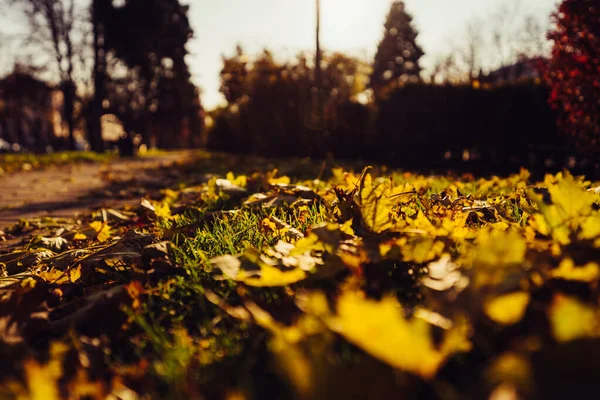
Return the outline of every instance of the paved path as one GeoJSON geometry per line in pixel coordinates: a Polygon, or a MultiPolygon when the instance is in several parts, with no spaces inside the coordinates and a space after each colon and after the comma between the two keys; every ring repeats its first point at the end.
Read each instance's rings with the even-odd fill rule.
{"type": "Polygon", "coordinates": [[[193,153],[182,151],[166,153],[156,156],[131,159],[118,159],[108,163],[78,164],[49,168],[42,170],[7,174],[0,176],[0,230],[17,222],[20,218],[53,217],[73,217],[101,207],[117,207],[127,203],[139,202],[141,193],[129,190],[136,186],[149,186],[160,187],[168,178],[169,166],[189,160],[193,153]]]}

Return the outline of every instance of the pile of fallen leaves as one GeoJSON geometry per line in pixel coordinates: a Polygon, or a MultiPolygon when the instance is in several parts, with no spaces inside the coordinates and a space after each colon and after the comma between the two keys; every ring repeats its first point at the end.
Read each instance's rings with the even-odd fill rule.
{"type": "Polygon", "coordinates": [[[543,182],[531,182],[527,170],[507,178],[474,179],[375,172],[367,168],[360,174],[334,169],[320,179],[301,181],[272,172],[209,178],[205,184],[163,190],[161,201],[142,200],[139,206],[122,210],[100,210],[84,221],[54,220],[23,221],[4,235],[28,237],[26,246],[0,255],[0,398],[297,398],[301,399],[362,398],[503,399],[589,397],[600,392],[600,360],[590,356],[600,349],[600,189],[593,183],[566,173],[546,177],[543,182]]]}

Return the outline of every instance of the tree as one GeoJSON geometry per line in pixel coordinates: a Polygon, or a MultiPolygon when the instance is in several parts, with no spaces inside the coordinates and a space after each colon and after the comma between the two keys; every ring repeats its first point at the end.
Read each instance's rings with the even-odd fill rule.
{"type": "Polygon", "coordinates": [[[228,102],[228,106],[215,113],[215,125],[211,132],[209,144],[211,148],[239,152],[254,152],[258,154],[274,156],[291,155],[301,156],[322,154],[328,139],[336,138],[350,146],[350,142],[358,149],[361,145],[351,141],[357,137],[346,137],[341,133],[360,131],[366,122],[365,107],[352,102],[357,95],[365,91],[369,67],[358,60],[339,53],[323,52],[322,84],[323,116],[321,125],[315,125],[314,94],[314,69],[304,53],[299,54],[296,59],[283,62],[276,60],[271,52],[266,50],[250,60],[239,46],[233,56],[223,58],[224,64],[221,76],[221,90],[228,102]],[[315,130],[330,131],[329,135],[315,135],[315,130]]]}
{"type": "Polygon", "coordinates": [[[220,89],[228,103],[233,104],[247,94],[247,84],[248,70],[247,68],[248,60],[241,45],[236,46],[236,54],[232,57],[222,57],[223,61],[223,67],[220,73],[221,83],[220,89]]]}
{"type": "Polygon", "coordinates": [[[492,28],[492,33],[491,48],[494,53],[499,68],[503,68],[508,66],[517,61],[518,57],[519,31],[519,24],[522,7],[522,0],[515,0],[511,3],[503,3],[501,7],[494,11],[490,17],[489,23],[492,28]]]}
{"type": "Polygon", "coordinates": [[[424,53],[416,42],[418,33],[412,25],[412,17],[406,12],[404,2],[400,1],[394,1],[392,5],[386,21],[384,25],[385,29],[383,38],[379,44],[375,58],[371,77],[370,86],[376,91],[391,82],[413,82],[420,81],[420,74],[421,70],[419,62],[424,53]]]}
{"type": "Polygon", "coordinates": [[[462,60],[466,66],[469,80],[474,80],[478,74],[481,68],[481,54],[485,44],[482,33],[482,26],[480,20],[474,20],[467,24],[465,37],[466,41],[464,50],[461,52],[462,60]]]}
{"type": "Polygon", "coordinates": [[[434,84],[440,82],[444,84],[458,84],[471,83],[480,75],[483,64],[485,58],[483,52],[486,46],[486,41],[483,34],[483,25],[480,19],[473,19],[466,26],[465,33],[461,37],[461,44],[457,44],[450,41],[447,44],[448,51],[437,55],[429,72],[429,82],[434,84]]]}
{"type": "Polygon", "coordinates": [[[446,85],[463,83],[467,80],[464,70],[458,65],[456,53],[458,55],[459,49],[445,54],[440,54],[436,59],[430,72],[430,82],[434,84],[441,82],[446,85]]]}
{"type": "Polygon", "coordinates": [[[322,53],[320,40],[321,24],[321,5],[320,0],[316,0],[316,33],[315,64],[314,75],[316,92],[315,90],[316,124],[319,128],[323,123],[323,111],[322,96],[323,92],[322,63],[322,53]]]}
{"type": "Polygon", "coordinates": [[[563,0],[557,12],[552,15],[556,27],[549,33],[548,38],[554,42],[551,57],[544,69],[545,81],[551,86],[550,102],[552,106],[560,112],[559,124],[563,130],[574,137],[582,149],[600,149],[600,5],[597,0],[563,0]]]}
{"type": "Polygon", "coordinates": [[[326,97],[329,101],[333,100],[345,102],[348,101],[366,89],[364,83],[364,78],[363,71],[369,66],[359,60],[341,53],[325,53],[326,66],[323,70],[323,91],[326,97]]]}
{"type": "Polygon", "coordinates": [[[74,124],[74,117],[76,94],[76,87],[74,79],[75,64],[80,49],[76,39],[76,28],[77,20],[76,0],[8,0],[10,5],[19,6],[26,17],[30,27],[30,40],[48,50],[54,60],[54,64],[63,96],[63,115],[68,127],[70,149],[75,149],[74,124]]]}
{"type": "MultiPolygon", "coordinates": [[[[7,38],[5,34],[1,31],[0,32],[0,60],[5,60],[8,58],[6,54],[7,52],[7,38]]],[[[3,75],[4,70],[7,66],[5,62],[0,62],[0,75],[3,75]]],[[[0,8],[0,12],[2,11],[0,8]]]]}
{"type": "Polygon", "coordinates": [[[97,46],[104,57],[96,57],[102,64],[97,68],[99,80],[106,80],[105,89],[108,108],[124,122],[127,131],[134,130],[141,134],[147,143],[152,139],[160,146],[171,147],[179,143],[174,138],[165,136],[183,134],[191,142],[193,138],[186,133],[189,127],[193,128],[195,136],[199,136],[202,125],[201,118],[202,108],[200,104],[198,89],[193,85],[185,57],[188,53],[185,46],[193,34],[187,15],[188,7],[180,4],[178,0],[125,0],[118,8],[110,0],[96,0],[102,7],[94,24],[100,27],[102,47],[97,46]]]}
{"type": "Polygon", "coordinates": [[[519,51],[520,55],[530,59],[544,55],[546,49],[545,30],[537,17],[533,15],[528,15],[524,20],[519,37],[520,47],[519,51]]]}
{"type": "Polygon", "coordinates": [[[102,104],[106,97],[107,63],[107,57],[105,35],[106,26],[104,21],[109,21],[113,3],[109,0],[92,0],[90,8],[90,17],[92,25],[93,35],[93,42],[92,46],[94,54],[94,61],[92,75],[94,89],[94,93],[90,103],[87,120],[88,124],[87,128],[92,150],[96,152],[102,152],[104,149],[101,126],[101,118],[103,114],[102,104]]]}

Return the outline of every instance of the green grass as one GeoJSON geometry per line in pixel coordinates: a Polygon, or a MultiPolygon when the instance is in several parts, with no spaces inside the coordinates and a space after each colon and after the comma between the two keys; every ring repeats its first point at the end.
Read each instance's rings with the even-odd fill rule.
{"type": "Polygon", "coordinates": [[[0,173],[9,173],[19,171],[26,171],[44,168],[51,166],[67,165],[77,163],[95,163],[106,162],[114,158],[114,154],[110,153],[104,153],[100,154],[87,151],[83,152],[62,152],[47,154],[33,154],[29,153],[7,154],[0,154],[0,173]]]}
{"type": "MultiPolygon", "coordinates": [[[[198,229],[193,237],[178,237],[174,239],[174,243],[184,250],[187,255],[199,255],[197,260],[205,259],[227,254],[236,254],[241,253],[250,247],[261,249],[273,245],[282,238],[278,235],[267,234],[264,230],[258,229],[262,220],[273,216],[287,223],[292,227],[301,231],[306,231],[308,227],[326,221],[324,206],[312,205],[303,214],[301,219],[299,218],[300,210],[288,208],[276,208],[271,210],[243,208],[233,215],[224,215],[209,224],[198,229]]],[[[186,218],[183,226],[196,224],[198,220],[186,218]]]]}
{"type": "MultiPolygon", "coordinates": [[[[0,154],[0,174],[21,171],[28,171],[41,169],[53,166],[58,166],[82,163],[105,163],[118,158],[117,153],[108,151],[103,153],[97,153],[89,151],[66,151],[46,154],[18,153],[0,154]]],[[[139,158],[159,156],[165,154],[165,150],[155,149],[151,149],[138,155],[139,158]]]]}

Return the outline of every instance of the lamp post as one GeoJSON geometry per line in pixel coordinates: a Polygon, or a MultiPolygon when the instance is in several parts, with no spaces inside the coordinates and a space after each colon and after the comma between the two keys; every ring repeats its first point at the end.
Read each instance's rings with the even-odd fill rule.
{"type": "Polygon", "coordinates": [[[318,127],[321,128],[323,123],[322,95],[322,78],[321,63],[322,57],[320,45],[320,25],[321,21],[320,4],[320,0],[316,0],[316,44],[315,67],[315,78],[317,118],[316,117],[318,127]]]}

